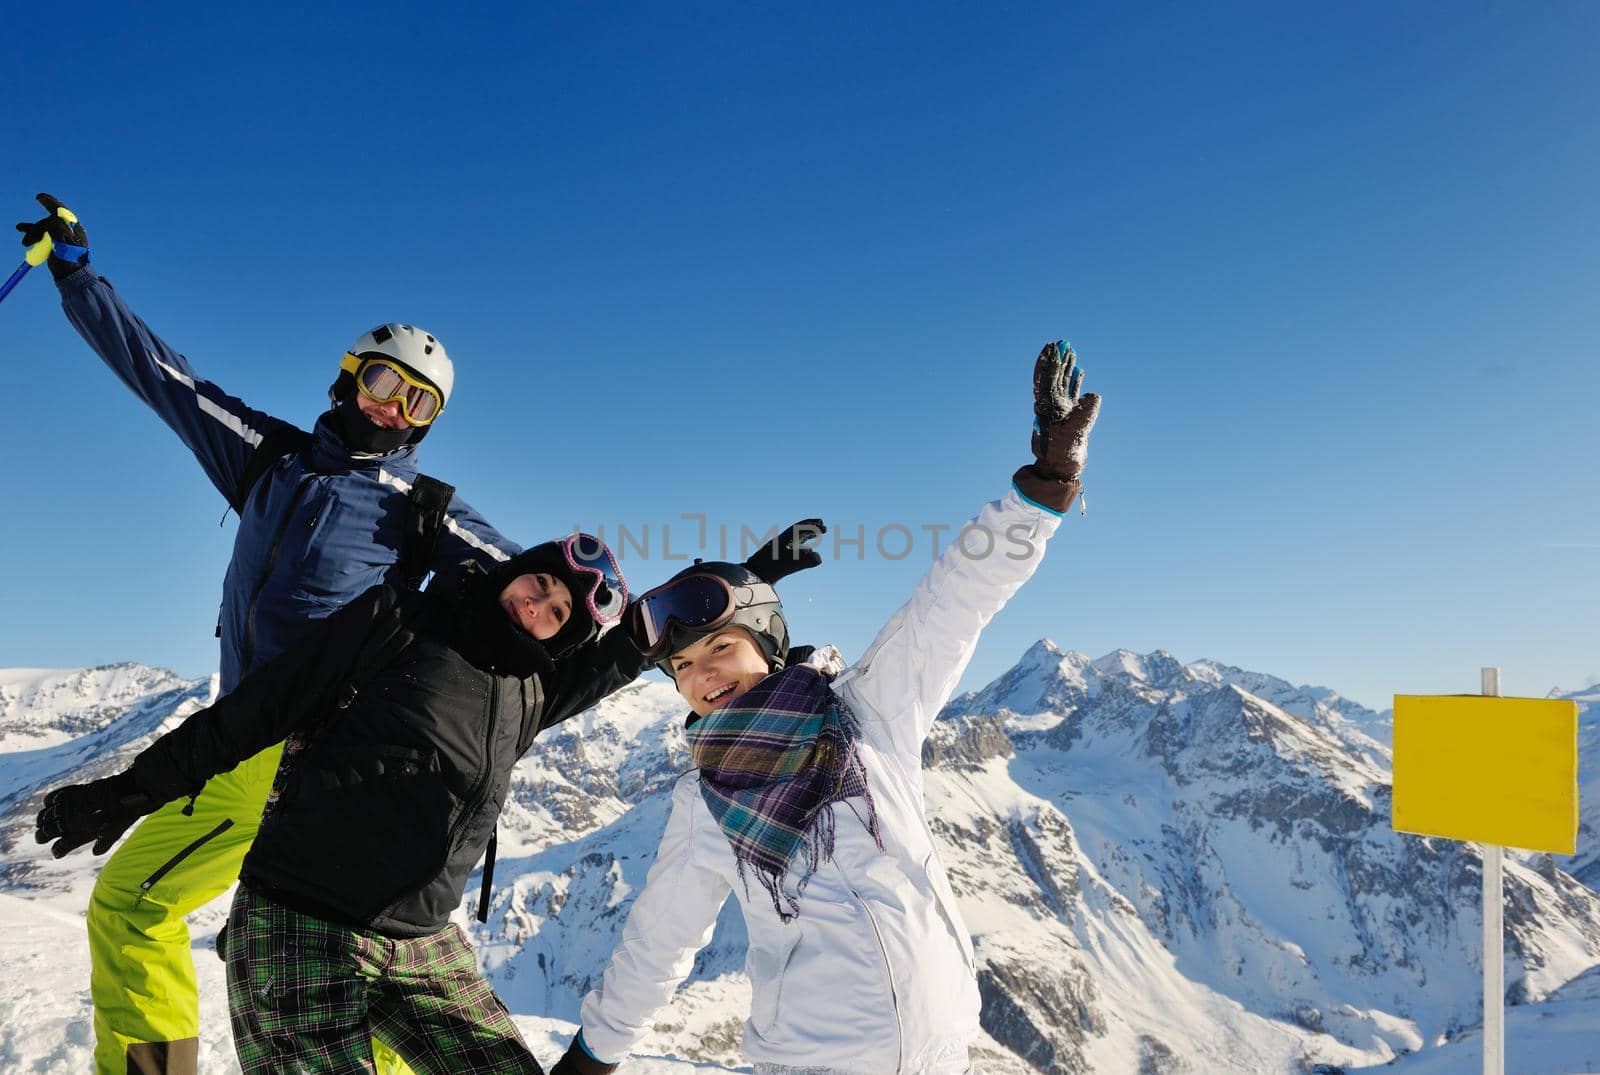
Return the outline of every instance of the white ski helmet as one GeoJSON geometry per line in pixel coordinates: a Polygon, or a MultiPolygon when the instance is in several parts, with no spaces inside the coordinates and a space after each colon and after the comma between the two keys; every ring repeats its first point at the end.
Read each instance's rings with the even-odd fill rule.
{"type": "MultiPolygon", "coordinates": [[[[454,381],[453,364],[442,345],[434,336],[415,326],[397,323],[389,323],[377,327],[362,335],[348,350],[359,359],[379,354],[397,361],[438,388],[443,404],[448,404],[454,381]]],[[[353,375],[341,368],[340,375],[330,388],[330,398],[335,402],[348,398],[354,387],[353,375]]]]}

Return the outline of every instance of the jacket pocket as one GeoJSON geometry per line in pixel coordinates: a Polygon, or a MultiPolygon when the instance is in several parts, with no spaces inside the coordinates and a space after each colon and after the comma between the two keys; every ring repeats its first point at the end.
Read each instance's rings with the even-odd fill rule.
{"type": "Polygon", "coordinates": [[[184,847],[141,882],[139,900],[145,899],[153,887],[159,883],[173,870],[205,846],[230,829],[235,824],[231,818],[225,818],[213,828],[184,847]]]}
{"type": "Polygon", "coordinates": [[[440,772],[438,753],[431,747],[418,747],[377,743],[370,743],[352,749],[344,744],[326,751],[310,768],[321,788],[326,791],[354,789],[358,795],[364,785],[430,776],[440,772]]]}
{"type": "Polygon", "coordinates": [[[943,866],[936,850],[924,859],[923,869],[940,915],[947,929],[956,941],[970,973],[976,974],[975,954],[970,937],[955,906],[953,894],[949,887],[943,866]]]}
{"type": "Polygon", "coordinates": [[[447,858],[449,835],[447,823],[455,803],[435,749],[377,743],[360,746],[340,743],[337,748],[325,747],[306,757],[296,792],[287,793],[280,805],[272,841],[273,879],[326,903],[333,901],[355,921],[368,921],[381,910],[425,885],[447,858]]]}
{"type": "Polygon", "coordinates": [[[867,675],[872,669],[873,664],[879,652],[905,629],[905,616],[899,615],[892,630],[883,633],[863,655],[835,678],[834,683],[835,688],[867,675]]]}
{"type": "MultiPolygon", "coordinates": [[[[309,506],[306,516],[296,524],[300,531],[294,538],[289,548],[296,551],[302,564],[302,575],[314,579],[324,560],[327,542],[332,539],[340,509],[340,497],[336,491],[329,490],[325,496],[309,506]]],[[[333,550],[335,563],[348,554],[348,550],[333,550]]]]}
{"type": "Polygon", "coordinates": [[[801,939],[802,931],[798,922],[783,930],[783,945],[775,950],[751,947],[747,959],[747,971],[752,983],[751,1023],[762,1036],[768,1035],[777,1023],[781,1008],[784,979],[801,939]]]}

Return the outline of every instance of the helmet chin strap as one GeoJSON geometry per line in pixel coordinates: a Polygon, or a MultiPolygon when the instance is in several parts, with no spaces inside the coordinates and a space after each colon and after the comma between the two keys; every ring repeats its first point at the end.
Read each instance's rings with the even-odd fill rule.
{"type": "Polygon", "coordinates": [[[386,454],[405,446],[413,440],[416,430],[409,426],[399,429],[389,429],[379,426],[367,418],[353,397],[339,402],[334,409],[342,439],[347,447],[354,453],[375,455],[386,454]]]}

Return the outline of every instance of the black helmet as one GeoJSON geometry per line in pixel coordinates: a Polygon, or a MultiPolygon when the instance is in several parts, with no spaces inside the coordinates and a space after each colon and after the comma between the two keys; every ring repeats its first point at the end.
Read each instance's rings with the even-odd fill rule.
{"type": "Polygon", "coordinates": [[[636,642],[647,657],[655,660],[657,666],[672,679],[671,655],[729,625],[742,627],[752,635],[773,671],[783,668],[789,647],[789,637],[780,599],[773,587],[745,565],[719,561],[697,562],[639,598],[630,611],[628,622],[636,642]]]}

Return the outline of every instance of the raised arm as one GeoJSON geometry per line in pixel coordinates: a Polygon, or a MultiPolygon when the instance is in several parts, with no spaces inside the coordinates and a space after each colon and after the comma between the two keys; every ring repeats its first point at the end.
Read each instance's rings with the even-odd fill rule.
{"type": "Polygon", "coordinates": [[[43,221],[19,225],[25,244],[31,236],[51,235],[56,247],[47,261],[57,283],[68,320],[117,377],[179,435],[219,491],[231,502],[249,457],[265,435],[287,423],[249,407],[195,373],[186,360],[151,331],[123,302],[111,285],[88,264],[88,242],[81,223],[53,197],[44,193],[37,197],[50,213],[43,221]]]}
{"type": "Polygon", "coordinates": [[[859,714],[899,754],[919,758],[922,743],[971,658],[983,628],[1031,576],[1042,559],[1045,544],[1080,491],[1080,478],[1086,459],[1088,437],[1099,411],[1099,396],[1080,394],[1082,377],[1069,346],[1052,343],[1043,348],[1035,364],[1035,429],[1032,442],[1035,461],[1014,473],[1012,490],[971,519],[919,582],[909,601],[892,616],[863,656],[837,683],[862,703],[859,714]]]}

